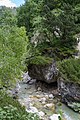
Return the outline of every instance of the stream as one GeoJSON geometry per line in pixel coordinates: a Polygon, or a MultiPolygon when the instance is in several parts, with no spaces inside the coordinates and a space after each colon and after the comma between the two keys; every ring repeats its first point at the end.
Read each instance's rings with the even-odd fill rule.
{"type": "MultiPolygon", "coordinates": [[[[51,116],[54,114],[61,114],[61,115],[63,119],[64,120],[80,120],[80,114],[77,113],[72,110],[65,105],[59,102],[55,96],[54,96],[48,92],[42,92],[40,87],[39,89],[38,87],[38,90],[36,90],[35,85],[35,83],[31,84],[31,85],[21,82],[20,81],[19,85],[18,100],[22,105],[26,107],[26,111],[29,112],[33,113],[37,113],[41,120],[53,120],[53,119],[50,119],[50,115],[51,116]]],[[[56,120],[59,120],[57,119],[54,120],[56,120]]]]}

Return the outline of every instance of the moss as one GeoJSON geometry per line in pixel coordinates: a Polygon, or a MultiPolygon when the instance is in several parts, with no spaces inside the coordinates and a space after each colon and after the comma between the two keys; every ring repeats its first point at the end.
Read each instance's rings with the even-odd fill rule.
{"type": "Polygon", "coordinates": [[[57,62],[58,67],[62,78],[65,80],[72,81],[80,84],[80,59],[67,59],[69,60],[64,60],[60,62],[57,62]]]}

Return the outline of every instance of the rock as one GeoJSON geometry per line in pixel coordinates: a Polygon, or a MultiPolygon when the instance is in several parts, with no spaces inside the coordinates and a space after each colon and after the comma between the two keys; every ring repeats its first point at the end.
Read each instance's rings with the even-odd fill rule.
{"type": "Polygon", "coordinates": [[[80,103],[72,102],[73,103],[68,103],[68,106],[72,108],[73,110],[77,112],[77,110],[80,114],[80,103]]]}
{"type": "Polygon", "coordinates": [[[52,114],[54,115],[50,116],[49,120],[60,120],[59,117],[60,119],[60,114],[52,114]]]}
{"type": "Polygon", "coordinates": [[[48,103],[50,104],[47,104],[43,107],[46,107],[50,109],[50,110],[54,112],[55,110],[55,105],[52,103],[48,103]]]}
{"type": "Polygon", "coordinates": [[[36,96],[40,101],[41,97],[44,97],[42,95],[38,94],[36,96]]]}
{"type": "Polygon", "coordinates": [[[27,84],[31,79],[29,75],[28,76],[28,72],[27,72],[25,73],[24,73],[22,77],[23,79],[22,83],[25,84],[27,84]]]}
{"type": "Polygon", "coordinates": [[[62,98],[62,102],[66,103],[66,104],[74,110],[79,112],[80,110],[80,84],[74,82],[70,82],[62,80],[58,80],[58,88],[62,98]]]}
{"type": "Polygon", "coordinates": [[[15,88],[11,90],[11,93],[10,93],[13,98],[16,99],[18,98],[18,94],[21,88],[19,84],[20,83],[17,83],[15,88]]]}
{"type": "Polygon", "coordinates": [[[49,99],[49,96],[47,95],[44,96],[46,97],[44,98],[49,99]]]}
{"type": "Polygon", "coordinates": [[[36,81],[37,80],[33,79],[29,81],[28,84],[31,85],[35,83],[36,81]]]}
{"type": "Polygon", "coordinates": [[[38,113],[38,111],[36,107],[30,106],[29,111],[27,108],[26,110],[27,112],[32,113],[38,113]]]}
{"type": "Polygon", "coordinates": [[[59,73],[57,67],[56,68],[56,63],[53,61],[52,63],[44,65],[39,65],[31,64],[28,66],[28,70],[29,76],[33,79],[35,79],[41,81],[45,81],[47,83],[52,83],[56,81],[57,81],[58,77],[59,77],[59,73]]]}
{"type": "Polygon", "coordinates": [[[42,90],[39,86],[37,90],[40,91],[42,90]]]}
{"type": "Polygon", "coordinates": [[[53,94],[50,94],[49,97],[51,99],[55,98],[54,97],[53,94]]]}
{"type": "Polygon", "coordinates": [[[43,104],[47,103],[46,102],[46,98],[44,98],[46,97],[42,98],[38,101],[41,102],[43,104]]]}
{"type": "Polygon", "coordinates": [[[38,111],[38,116],[41,117],[42,117],[46,114],[44,112],[40,111],[39,113],[38,111]]]}

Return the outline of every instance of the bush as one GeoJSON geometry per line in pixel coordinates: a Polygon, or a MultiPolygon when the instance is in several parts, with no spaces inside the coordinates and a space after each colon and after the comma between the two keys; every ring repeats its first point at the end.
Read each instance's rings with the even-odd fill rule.
{"type": "Polygon", "coordinates": [[[67,80],[76,82],[80,84],[80,59],[69,59],[67,60],[63,60],[62,62],[58,62],[58,66],[60,73],[64,80],[67,80]]]}
{"type": "Polygon", "coordinates": [[[27,64],[31,64],[42,65],[49,64],[54,60],[52,58],[43,56],[37,56],[30,58],[27,62],[29,63],[27,64]]]}
{"type": "Polygon", "coordinates": [[[5,92],[1,91],[0,92],[0,120],[39,120],[38,116],[36,114],[28,113],[25,111],[25,107],[22,107],[19,103],[19,102],[8,96],[5,92]]]}
{"type": "Polygon", "coordinates": [[[7,86],[11,84],[15,81],[16,81],[16,77],[18,80],[21,75],[21,72],[24,68],[24,64],[22,62],[24,59],[24,55],[26,51],[26,48],[28,40],[26,36],[26,32],[24,27],[19,28],[17,27],[11,27],[7,26],[6,28],[5,26],[2,28],[0,28],[0,52],[1,50],[0,55],[0,85],[3,86],[3,85],[7,86]]]}

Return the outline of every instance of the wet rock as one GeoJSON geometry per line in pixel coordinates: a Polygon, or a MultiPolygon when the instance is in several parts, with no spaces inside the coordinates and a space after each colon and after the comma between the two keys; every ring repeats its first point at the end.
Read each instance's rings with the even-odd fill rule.
{"type": "Polygon", "coordinates": [[[54,97],[53,94],[50,94],[49,97],[51,99],[55,98],[54,97]]]}
{"type": "Polygon", "coordinates": [[[54,60],[52,63],[45,65],[38,65],[30,64],[28,67],[29,76],[33,79],[35,79],[41,81],[45,81],[47,83],[52,83],[56,81],[57,81],[58,77],[59,77],[59,73],[57,68],[56,65],[56,64],[54,60]]]}
{"type": "Polygon", "coordinates": [[[63,80],[59,80],[58,83],[58,88],[62,98],[62,102],[66,103],[66,104],[74,110],[79,112],[80,110],[80,84],[72,82],[65,81],[63,80]]]}
{"type": "Polygon", "coordinates": [[[50,116],[49,120],[60,120],[59,117],[60,119],[60,114],[52,114],[54,115],[50,116]]]}
{"type": "Polygon", "coordinates": [[[38,113],[38,111],[36,107],[31,106],[29,109],[26,109],[27,112],[32,113],[38,113]]]}
{"type": "Polygon", "coordinates": [[[28,84],[31,85],[35,83],[36,81],[37,80],[33,79],[29,81],[28,84]]]}
{"type": "Polygon", "coordinates": [[[10,92],[10,96],[11,96],[15,99],[19,98],[18,97],[18,92],[19,92],[21,88],[19,84],[20,83],[17,83],[15,88],[11,90],[10,90],[9,94],[10,92]]]}
{"type": "Polygon", "coordinates": [[[22,77],[23,79],[22,83],[25,84],[27,84],[31,79],[29,75],[28,76],[28,72],[27,72],[25,73],[24,73],[22,77]]]}
{"type": "Polygon", "coordinates": [[[39,117],[42,117],[46,114],[42,111],[38,112],[39,117]]]}
{"type": "Polygon", "coordinates": [[[68,103],[68,106],[72,108],[73,110],[77,112],[77,110],[80,114],[80,103],[72,102],[73,103],[68,103]]]}
{"type": "Polygon", "coordinates": [[[44,107],[48,108],[52,111],[54,112],[55,110],[55,105],[52,103],[48,103],[50,104],[46,104],[44,107]]]}

